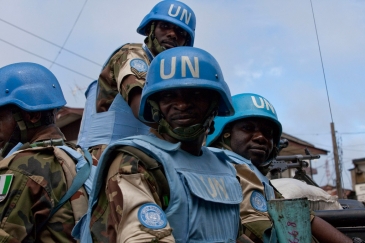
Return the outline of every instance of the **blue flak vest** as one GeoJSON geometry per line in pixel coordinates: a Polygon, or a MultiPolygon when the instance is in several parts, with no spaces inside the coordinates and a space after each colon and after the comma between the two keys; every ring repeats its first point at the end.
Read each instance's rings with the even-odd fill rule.
{"type": "MultiPolygon", "coordinates": [[[[267,201],[274,199],[275,199],[275,196],[273,187],[271,186],[268,178],[262,174],[250,160],[248,160],[234,152],[229,150],[221,150],[222,151],[232,160],[231,162],[235,164],[246,164],[256,175],[261,181],[264,186],[265,193],[265,197],[267,201]]],[[[278,243],[277,238],[276,231],[274,227],[268,229],[264,232],[263,239],[264,243],[278,243]]],[[[208,148],[212,151],[220,151],[220,149],[214,148],[215,147],[210,147],[208,148]]]]}
{"type": "MultiPolygon", "coordinates": [[[[103,144],[110,144],[119,139],[126,137],[138,135],[145,135],[149,133],[149,127],[137,119],[135,117],[131,109],[127,103],[119,93],[115,97],[108,111],[97,113],[96,110],[96,100],[98,93],[98,81],[94,80],[89,86],[85,93],[86,101],[77,142],[79,146],[86,149],[93,146],[103,144]]],[[[122,45],[111,54],[105,62],[101,71],[103,70],[109,61],[124,45],[122,45]]],[[[146,46],[142,46],[151,62],[153,58],[146,46]]]]}
{"type": "Polygon", "coordinates": [[[274,199],[275,199],[275,195],[273,187],[271,186],[268,178],[262,174],[250,160],[248,160],[234,152],[229,150],[221,150],[217,148],[211,147],[208,148],[213,152],[218,151],[222,151],[232,160],[231,162],[235,164],[246,164],[256,175],[261,181],[264,186],[265,193],[265,197],[267,201],[274,199]]]}
{"type": "Polygon", "coordinates": [[[78,137],[78,141],[77,144],[83,148],[87,148],[102,144],[109,144],[121,138],[130,136],[148,134],[150,128],[134,117],[131,109],[127,103],[119,93],[115,97],[108,111],[97,113],[96,110],[96,100],[98,85],[97,81],[92,82],[85,93],[87,98],[83,116],[78,137]]]}
{"type": "Polygon", "coordinates": [[[119,140],[107,147],[101,157],[97,168],[96,177],[94,181],[92,191],[89,198],[89,206],[87,216],[81,226],[78,227],[77,232],[81,237],[81,242],[92,242],[90,230],[89,226],[93,207],[97,202],[102,183],[96,183],[105,179],[104,175],[108,170],[108,166],[107,162],[111,160],[111,154],[115,148],[125,145],[136,147],[162,164],[170,187],[170,200],[168,208],[165,211],[169,224],[174,229],[172,233],[176,242],[192,242],[196,243],[215,242],[234,242],[238,234],[240,221],[239,212],[239,205],[242,200],[242,190],[236,176],[236,172],[229,159],[223,151],[213,152],[202,146],[202,156],[194,156],[180,149],[180,143],[174,144],[168,142],[157,138],[154,135],[146,136],[141,135],[127,138],[119,140]]]}

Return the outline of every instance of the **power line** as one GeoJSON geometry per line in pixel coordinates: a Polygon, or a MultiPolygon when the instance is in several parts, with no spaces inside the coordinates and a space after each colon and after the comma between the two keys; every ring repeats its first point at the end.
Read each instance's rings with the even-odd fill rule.
{"type": "Polygon", "coordinates": [[[333,123],[333,119],[331,107],[329,96],[327,85],[325,73],[324,68],[322,56],[321,51],[319,39],[317,30],[315,18],[312,2],[312,0],[310,0],[312,12],[314,23],[315,29],[317,40],[319,51],[320,57],[322,68],[322,70],[324,78],[326,90],[327,96],[329,107],[331,119],[332,124],[333,123]]]}
{"type": "Polygon", "coordinates": [[[63,50],[81,58],[94,64],[100,67],[102,67],[102,65],[94,61],[76,53],[61,46],[57,44],[39,36],[18,26],[15,25],[5,20],[0,18],[0,22],[1,21],[7,24],[24,32],[48,43],[59,48],[63,48],[61,49],[63,50]]]}
{"type": "MultiPolygon", "coordinates": [[[[29,51],[13,44],[4,40],[0,38],[0,41],[2,41],[12,46],[21,50],[37,57],[47,61],[52,62],[52,60],[48,59],[36,54],[29,51]]],[[[57,63],[54,63],[54,64],[70,71],[80,75],[87,78],[91,80],[95,80],[95,79],[79,72],[67,67],[57,63]]]]}
{"type": "Polygon", "coordinates": [[[365,132],[343,132],[338,134],[345,135],[354,135],[361,134],[365,134],[365,132]]]}
{"type": "Polygon", "coordinates": [[[87,0],[84,3],[84,4],[77,17],[69,33],[60,50],[57,54],[55,58],[52,62],[49,68],[51,69],[53,65],[57,59],[63,49],[71,34],[75,26],[78,21],[81,14],[87,2],[87,0]]]}
{"type": "Polygon", "coordinates": [[[328,135],[332,134],[328,132],[326,133],[313,133],[299,134],[292,134],[294,137],[294,135],[297,136],[309,135],[314,136],[324,135],[328,135]]]}
{"type": "Polygon", "coordinates": [[[347,151],[360,152],[364,152],[365,150],[364,149],[360,150],[352,149],[344,149],[347,151]]]}
{"type": "Polygon", "coordinates": [[[352,147],[350,148],[357,146],[365,146],[365,144],[355,144],[351,145],[349,147],[345,146],[343,147],[346,148],[352,147]]]}

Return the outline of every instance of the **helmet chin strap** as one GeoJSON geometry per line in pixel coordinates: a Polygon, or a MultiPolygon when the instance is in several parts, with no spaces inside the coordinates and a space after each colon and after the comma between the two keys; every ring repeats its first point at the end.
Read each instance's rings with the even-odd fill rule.
{"type": "Polygon", "coordinates": [[[197,139],[200,135],[204,133],[209,129],[209,134],[214,133],[214,118],[217,114],[217,103],[219,102],[215,101],[211,103],[206,115],[204,124],[197,124],[187,127],[182,127],[172,128],[165,119],[162,115],[157,103],[154,101],[149,99],[148,102],[150,104],[152,113],[153,120],[159,124],[158,129],[158,134],[166,134],[180,141],[187,142],[193,141],[193,140],[197,139]]]}
{"type": "Polygon", "coordinates": [[[17,123],[17,125],[14,130],[9,140],[4,146],[4,147],[1,152],[2,156],[4,157],[20,142],[24,144],[27,140],[27,129],[24,121],[21,114],[20,109],[16,108],[12,110],[12,114],[14,119],[17,123]]]}
{"type": "Polygon", "coordinates": [[[17,124],[9,140],[5,145],[3,149],[0,151],[2,156],[3,157],[4,157],[20,142],[24,144],[28,142],[28,129],[31,128],[36,128],[45,125],[51,124],[54,118],[52,115],[42,115],[41,119],[34,123],[29,122],[24,120],[20,109],[17,108],[12,110],[13,117],[17,124]]]}
{"type": "MultiPolygon", "coordinates": [[[[147,46],[153,53],[157,55],[162,52],[166,50],[166,48],[160,45],[160,44],[154,34],[155,28],[155,22],[152,22],[151,26],[150,27],[150,32],[148,36],[146,37],[145,42],[147,46]]],[[[184,45],[185,47],[190,40],[190,37],[187,37],[185,42],[184,45]]]]}
{"type": "Polygon", "coordinates": [[[12,149],[19,143],[20,139],[20,130],[18,126],[16,126],[8,142],[6,143],[1,151],[1,155],[4,159],[12,149]]]}
{"type": "Polygon", "coordinates": [[[153,54],[157,54],[156,55],[166,50],[165,47],[161,46],[158,41],[154,34],[155,26],[155,22],[152,22],[150,29],[150,32],[147,38],[147,46],[152,52],[153,50],[153,54]]]}
{"type": "Polygon", "coordinates": [[[274,146],[272,151],[268,159],[265,163],[261,164],[259,169],[262,173],[262,174],[266,175],[270,170],[270,168],[269,168],[273,160],[274,159],[275,159],[279,152],[278,148],[275,146],[274,146]]]}
{"type": "Polygon", "coordinates": [[[15,108],[13,109],[12,110],[12,115],[17,124],[9,140],[4,146],[4,147],[1,152],[1,155],[4,157],[20,142],[24,144],[26,142],[27,138],[27,131],[26,126],[19,108],[15,108]]]}
{"type": "MultiPolygon", "coordinates": [[[[43,125],[43,117],[36,122],[34,123],[24,120],[20,109],[15,109],[17,110],[13,110],[13,117],[15,121],[16,121],[20,131],[20,142],[24,143],[28,142],[28,129],[31,128],[35,128],[39,127],[43,125]]],[[[47,117],[46,117],[47,119],[49,118],[47,117]]]]}

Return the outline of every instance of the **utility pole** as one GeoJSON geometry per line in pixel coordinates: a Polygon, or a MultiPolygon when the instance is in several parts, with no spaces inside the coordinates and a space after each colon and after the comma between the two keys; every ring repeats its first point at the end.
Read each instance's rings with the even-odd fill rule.
{"type": "Polygon", "coordinates": [[[339,160],[337,143],[334,124],[335,123],[331,122],[331,130],[333,147],[333,151],[335,164],[336,178],[336,184],[338,199],[343,199],[342,180],[340,171],[339,160]]]}

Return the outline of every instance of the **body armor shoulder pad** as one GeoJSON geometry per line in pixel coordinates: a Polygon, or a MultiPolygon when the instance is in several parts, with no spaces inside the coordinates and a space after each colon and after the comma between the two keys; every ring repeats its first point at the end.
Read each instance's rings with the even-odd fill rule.
{"type": "Polygon", "coordinates": [[[123,146],[119,148],[118,147],[118,151],[123,152],[130,154],[139,159],[139,163],[142,163],[142,165],[148,172],[153,178],[156,182],[157,187],[156,190],[162,205],[160,205],[163,209],[167,208],[169,199],[170,197],[170,189],[161,163],[158,162],[154,159],[147,155],[147,154],[136,148],[131,146],[123,146]]]}

